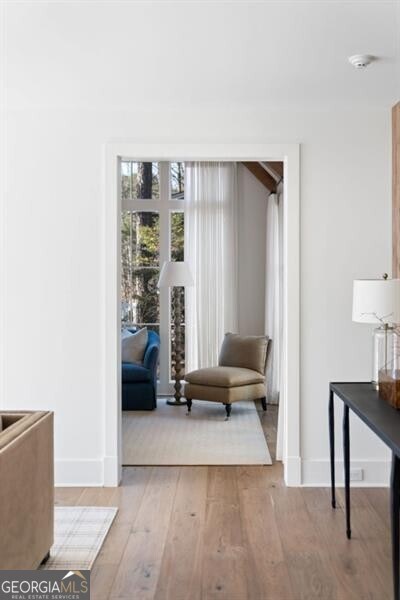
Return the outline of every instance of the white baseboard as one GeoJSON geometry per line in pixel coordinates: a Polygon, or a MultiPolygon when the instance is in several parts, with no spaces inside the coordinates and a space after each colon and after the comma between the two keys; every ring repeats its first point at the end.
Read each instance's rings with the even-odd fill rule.
{"type": "MultiPolygon", "coordinates": [[[[391,461],[383,460],[352,460],[350,465],[352,469],[363,469],[363,481],[351,481],[351,487],[387,487],[389,483],[391,461]]],[[[302,474],[302,486],[309,487],[330,487],[330,461],[326,459],[324,460],[303,460],[301,468],[302,474]]],[[[335,473],[336,485],[340,487],[344,485],[343,469],[343,461],[338,459],[335,463],[335,473]]]]}
{"type": "Polygon", "coordinates": [[[103,460],[55,460],[55,485],[58,487],[79,487],[102,486],[104,485],[104,469],[103,460]]]}
{"type": "Polygon", "coordinates": [[[103,485],[106,487],[115,487],[119,485],[122,479],[122,468],[118,460],[118,456],[104,456],[104,468],[103,485]]]}
{"type": "Polygon", "coordinates": [[[287,457],[287,458],[284,464],[284,478],[285,482],[288,487],[297,487],[301,485],[302,478],[301,477],[302,473],[301,468],[301,461],[300,457],[295,456],[293,457],[287,457]]]}
{"type": "MultiPolygon", "coordinates": [[[[82,487],[103,486],[112,487],[120,485],[121,469],[117,468],[118,464],[118,457],[108,456],[101,460],[55,460],[55,486],[60,487],[82,487]],[[118,478],[115,473],[119,473],[118,478]]],[[[330,463],[328,459],[318,460],[302,460],[298,457],[288,457],[285,467],[285,482],[288,487],[330,487],[330,463]]],[[[350,468],[363,469],[363,481],[351,481],[352,487],[385,487],[389,485],[390,470],[391,462],[386,460],[353,460],[350,468]]],[[[338,459],[335,463],[336,484],[338,487],[343,486],[343,461],[338,459]]]]}

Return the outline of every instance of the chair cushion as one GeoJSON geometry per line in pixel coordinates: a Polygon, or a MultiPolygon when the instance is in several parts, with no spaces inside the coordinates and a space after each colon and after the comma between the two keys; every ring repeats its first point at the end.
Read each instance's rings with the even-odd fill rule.
{"type": "Polygon", "coordinates": [[[122,362],[122,382],[125,383],[144,382],[151,381],[151,372],[147,369],[141,365],[133,364],[129,362],[122,362]]]}
{"type": "Polygon", "coordinates": [[[190,372],[185,375],[185,380],[192,384],[217,387],[224,387],[228,388],[260,383],[264,382],[264,376],[257,372],[246,368],[230,367],[221,366],[219,367],[206,368],[190,372]]]}
{"type": "Polygon", "coordinates": [[[125,330],[121,338],[121,358],[123,362],[142,364],[148,341],[148,333],[147,328],[143,328],[134,333],[125,330]]]}
{"type": "Polygon", "coordinates": [[[265,397],[265,384],[261,383],[232,387],[223,387],[200,385],[189,383],[185,383],[184,390],[184,396],[193,400],[202,400],[226,403],[233,403],[239,401],[249,401],[259,399],[265,397]]]}
{"type": "Polygon", "coordinates": [[[265,373],[268,344],[269,340],[267,336],[243,336],[238,334],[226,333],[224,338],[219,357],[219,366],[239,367],[252,370],[264,375],[265,373]]]}

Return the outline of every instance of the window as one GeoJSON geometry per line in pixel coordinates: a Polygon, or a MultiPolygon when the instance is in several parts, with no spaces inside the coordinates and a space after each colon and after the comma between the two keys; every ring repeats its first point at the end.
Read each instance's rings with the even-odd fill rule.
{"type": "MultiPolygon", "coordinates": [[[[184,211],[171,211],[170,226],[170,239],[171,243],[170,252],[170,261],[184,261],[184,211]]],[[[183,348],[185,341],[185,308],[185,292],[184,288],[178,288],[171,290],[171,293],[180,295],[182,309],[182,319],[181,323],[183,334],[183,348]]],[[[171,323],[171,344],[170,342],[171,369],[170,374],[172,380],[174,376],[173,347],[175,339],[174,317],[172,307],[171,305],[170,321],[171,323]]]]}
{"type": "MultiPolygon", "coordinates": [[[[171,362],[171,343],[174,337],[170,298],[167,290],[158,290],[157,285],[160,269],[163,263],[168,260],[179,261],[184,260],[184,163],[150,162],[140,162],[124,158],[121,162],[121,197],[122,203],[121,226],[121,319],[124,327],[144,326],[170,337],[168,344],[162,344],[160,354],[160,393],[170,393],[169,382],[173,375],[173,366],[171,362]]],[[[184,307],[184,289],[176,289],[172,293],[180,293],[184,307]]]]}
{"type": "Polygon", "coordinates": [[[124,160],[121,164],[121,191],[123,200],[146,199],[159,199],[159,170],[158,163],[141,162],[137,162],[129,160],[124,160]]]}
{"type": "Polygon", "coordinates": [[[158,212],[124,210],[122,213],[121,234],[122,288],[121,292],[122,302],[122,322],[124,326],[146,326],[159,332],[159,298],[157,286],[160,267],[160,220],[158,212]]]}
{"type": "Polygon", "coordinates": [[[178,200],[184,200],[184,163],[176,162],[171,164],[170,170],[171,174],[171,198],[178,200]]]}

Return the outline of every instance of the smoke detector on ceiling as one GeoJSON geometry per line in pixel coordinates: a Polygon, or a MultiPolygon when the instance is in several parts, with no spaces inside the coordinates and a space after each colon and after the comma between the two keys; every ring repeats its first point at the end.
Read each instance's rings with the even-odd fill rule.
{"type": "Polygon", "coordinates": [[[370,55],[358,54],[356,55],[350,56],[348,59],[351,65],[358,69],[363,69],[367,67],[374,59],[374,57],[370,55]]]}

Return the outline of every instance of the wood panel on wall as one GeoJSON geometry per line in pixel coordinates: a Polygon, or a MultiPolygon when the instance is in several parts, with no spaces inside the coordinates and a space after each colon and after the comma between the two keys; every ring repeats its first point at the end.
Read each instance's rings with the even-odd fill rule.
{"type": "Polygon", "coordinates": [[[394,278],[400,278],[400,101],[392,108],[392,195],[392,269],[394,278]]]}

